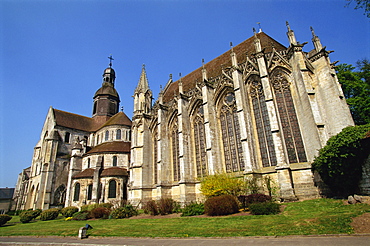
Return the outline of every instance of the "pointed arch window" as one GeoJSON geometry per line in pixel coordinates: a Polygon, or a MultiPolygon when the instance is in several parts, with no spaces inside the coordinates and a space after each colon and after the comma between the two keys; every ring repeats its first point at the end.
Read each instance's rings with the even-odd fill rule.
{"type": "Polygon", "coordinates": [[[235,99],[234,93],[231,92],[226,94],[224,98],[223,103],[220,110],[220,122],[221,130],[222,142],[224,153],[225,166],[226,172],[232,172],[243,171],[245,166],[243,158],[242,144],[241,143],[240,128],[237,114],[236,110],[235,99]]]}
{"type": "Polygon", "coordinates": [[[156,130],[153,137],[153,176],[154,174],[153,180],[154,184],[157,184],[158,182],[158,168],[157,164],[158,154],[158,142],[157,137],[158,135],[156,130]]]}
{"type": "Polygon", "coordinates": [[[259,146],[259,150],[263,167],[275,166],[277,165],[277,161],[274,143],[273,141],[270,122],[265,98],[264,93],[260,79],[258,77],[254,77],[250,85],[250,92],[254,117],[255,121],[258,140],[259,146]]]}
{"type": "Polygon", "coordinates": [[[173,180],[175,181],[179,181],[180,179],[180,169],[179,154],[180,156],[179,149],[179,142],[178,133],[177,118],[175,118],[173,124],[171,132],[171,144],[172,156],[173,176],[173,180]]]}
{"type": "Polygon", "coordinates": [[[207,161],[206,154],[205,137],[204,116],[203,105],[199,106],[195,112],[195,116],[193,122],[193,127],[195,154],[196,169],[197,173],[197,177],[203,177],[207,175],[207,161]]]}
{"type": "Polygon", "coordinates": [[[305,152],[303,142],[297,117],[290,89],[290,84],[284,75],[280,72],[273,77],[272,82],[273,87],[281,125],[284,138],[285,146],[287,152],[288,158],[290,163],[305,162],[307,161],[306,153],[305,152]]]}
{"type": "Polygon", "coordinates": [[[73,201],[79,201],[80,191],[80,183],[76,183],[74,189],[74,194],[73,201]]]}
{"type": "Polygon", "coordinates": [[[115,180],[111,180],[109,183],[108,192],[108,198],[116,198],[116,188],[117,184],[115,180]]]}

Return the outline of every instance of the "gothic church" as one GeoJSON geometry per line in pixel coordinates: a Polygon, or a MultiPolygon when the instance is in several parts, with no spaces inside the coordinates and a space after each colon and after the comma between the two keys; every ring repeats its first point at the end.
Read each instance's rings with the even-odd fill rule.
{"type": "Polygon", "coordinates": [[[314,49],[308,52],[303,51],[305,44],[297,42],[294,32],[287,23],[289,46],[285,47],[261,31],[223,54],[176,81],[170,78],[154,103],[144,66],[134,94],[134,112],[132,120],[119,110],[120,98],[114,87],[116,75],[111,65],[104,71],[102,87],[94,94],[93,114],[91,118],[50,108],[43,126],[39,142],[35,145],[31,168],[24,169],[19,176],[16,191],[16,209],[40,208],[45,209],[55,206],[81,206],[85,204],[108,202],[119,204],[127,200],[134,204],[139,204],[143,201],[168,197],[183,203],[204,199],[199,190],[201,177],[225,171],[241,178],[255,177],[261,179],[268,177],[276,184],[281,199],[288,200],[307,199],[321,196],[310,167],[314,157],[330,137],[338,133],[345,127],[354,124],[327,51],[311,28],[314,49]]]}

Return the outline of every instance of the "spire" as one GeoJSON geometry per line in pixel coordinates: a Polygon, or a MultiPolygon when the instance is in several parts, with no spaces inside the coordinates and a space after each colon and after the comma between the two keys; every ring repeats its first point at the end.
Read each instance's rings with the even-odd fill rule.
{"type": "Polygon", "coordinates": [[[111,54],[108,58],[110,61],[109,66],[111,69],[112,65],[112,60],[114,60],[111,54]]]}
{"type": "Polygon", "coordinates": [[[258,53],[262,51],[261,43],[259,38],[257,36],[256,30],[257,29],[253,28],[254,36],[254,43],[256,51],[256,53],[258,53]]]}
{"type": "Polygon", "coordinates": [[[183,74],[179,73],[179,77],[180,77],[178,85],[179,87],[179,93],[182,94],[183,92],[182,76],[182,75],[183,74]]]}
{"type": "Polygon", "coordinates": [[[204,59],[202,59],[202,75],[203,81],[207,81],[207,73],[206,69],[204,65],[204,59]]]}
{"type": "Polygon", "coordinates": [[[147,77],[145,68],[145,64],[143,64],[142,67],[142,69],[139,81],[137,87],[135,91],[135,93],[144,93],[149,90],[148,80],[147,77]]]}
{"type": "Polygon", "coordinates": [[[313,27],[310,27],[312,35],[312,41],[316,51],[318,52],[322,50],[322,48],[323,48],[320,40],[318,36],[316,36],[314,31],[313,27]]]}
{"type": "Polygon", "coordinates": [[[287,33],[290,44],[296,45],[297,44],[295,36],[293,30],[291,30],[288,20],[287,22],[286,20],[286,24],[288,31],[287,33]]]}
{"type": "Polygon", "coordinates": [[[231,56],[232,66],[237,67],[238,65],[236,55],[233,49],[233,45],[231,41],[230,43],[231,53],[230,52],[231,56]]]}

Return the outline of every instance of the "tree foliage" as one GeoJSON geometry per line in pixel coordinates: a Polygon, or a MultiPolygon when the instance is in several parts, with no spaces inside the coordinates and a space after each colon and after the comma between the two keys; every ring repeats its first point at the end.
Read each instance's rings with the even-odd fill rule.
{"type": "Polygon", "coordinates": [[[207,197],[211,197],[223,195],[232,195],[236,197],[245,191],[246,187],[246,185],[243,179],[237,178],[232,176],[232,175],[225,173],[221,173],[219,174],[211,175],[204,178],[201,182],[201,186],[200,191],[207,197]]]}
{"type": "Polygon", "coordinates": [[[364,15],[366,15],[369,19],[370,17],[370,0],[346,0],[348,1],[347,6],[348,6],[353,2],[357,3],[356,4],[355,9],[364,9],[364,15]]]}
{"type": "Polygon", "coordinates": [[[370,63],[368,59],[364,59],[357,62],[358,71],[354,71],[356,68],[349,64],[341,64],[336,67],[337,75],[338,79],[342,86],[342,88],[346,101],[350,108],[351,113],[356,124],[357,125],[361,125],[370,123],[370,63]]]}
{"type": "Polygon", "coordinates": [[[345,127],[339,134],[330,138],[325,146],[319,151],[319,155],[315,159],[312,165],[313,170],[318,172],[323,180],[331,189],[335,196],[336,195],[346,196],[356,192],[358,187],[358,183],[361,177],[362,166],[365,160],[370,155],[370,146],[369,141],[364,141],[363,139],[370,130],[370,124],[365,125],[345,127]]]}

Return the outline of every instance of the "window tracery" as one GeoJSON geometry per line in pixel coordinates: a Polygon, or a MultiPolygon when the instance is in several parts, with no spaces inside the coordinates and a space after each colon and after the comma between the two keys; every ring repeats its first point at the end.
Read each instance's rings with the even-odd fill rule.
{"type": "Polygon", "coordinates": [[[193,120],[194,140],[195,153],[196,167],[197,177],[203,177],[207,175],[207,162],[205,144],[205,136],[204,119],[204,115],[203,106],[199,106],[196,111],[195,114],[196,114],[193,120]]]}
{"type": "Polygon", "coordinates": [[[258,141],[259,145],[259,150],[263,167],[276,166],[277,162],[275,148],[273,140],[268,112],[265,99],[264,93],[261,82],[259,78],[254,78],[250,84],[250,92],[252,104],[253,113],[255,121],[258,141]]]}
{"type": "Polygon", "coordinates": [[[281,124],[288,158],[290,163],[305,162],[307,161],[306,153],[305,152],[303,142],[301,135],[297,117],[291,93],[290,88],[290,84],[282,73],[277,73],[272,80],[272,84],[274,91],[281,124]]]}
{"type": "Polygon", "coordinates": [[[224,96],[223,104],[220,110],[220,121],[222,140],[223,148],[224,152],[225,164],[226,172],[232,172],[243,171],[245,166],[243,158],[243,154],[241,141],[240,128],[236,108],[235,101],[235,97],[234,93],[230,92],[224,96]]]}
{"type": "Polygon", "coordinates": [[[174,181],[179,181],[180,179],[180,171],[179,152],[179,144],[178,133],[177,118],[175,118],[172,126],[171,135],[171,145],[172,155],[173,173],[173,177],[174,181]]]}
{"type": "Polygon", "coordinates": [[[157,165],[158,153],[158,148],[157,131],[155,131],[153,138],[153,176],[154,174],[153,180],[154,184],[157,184],[158,182],[158,169],[157,165]]]}

